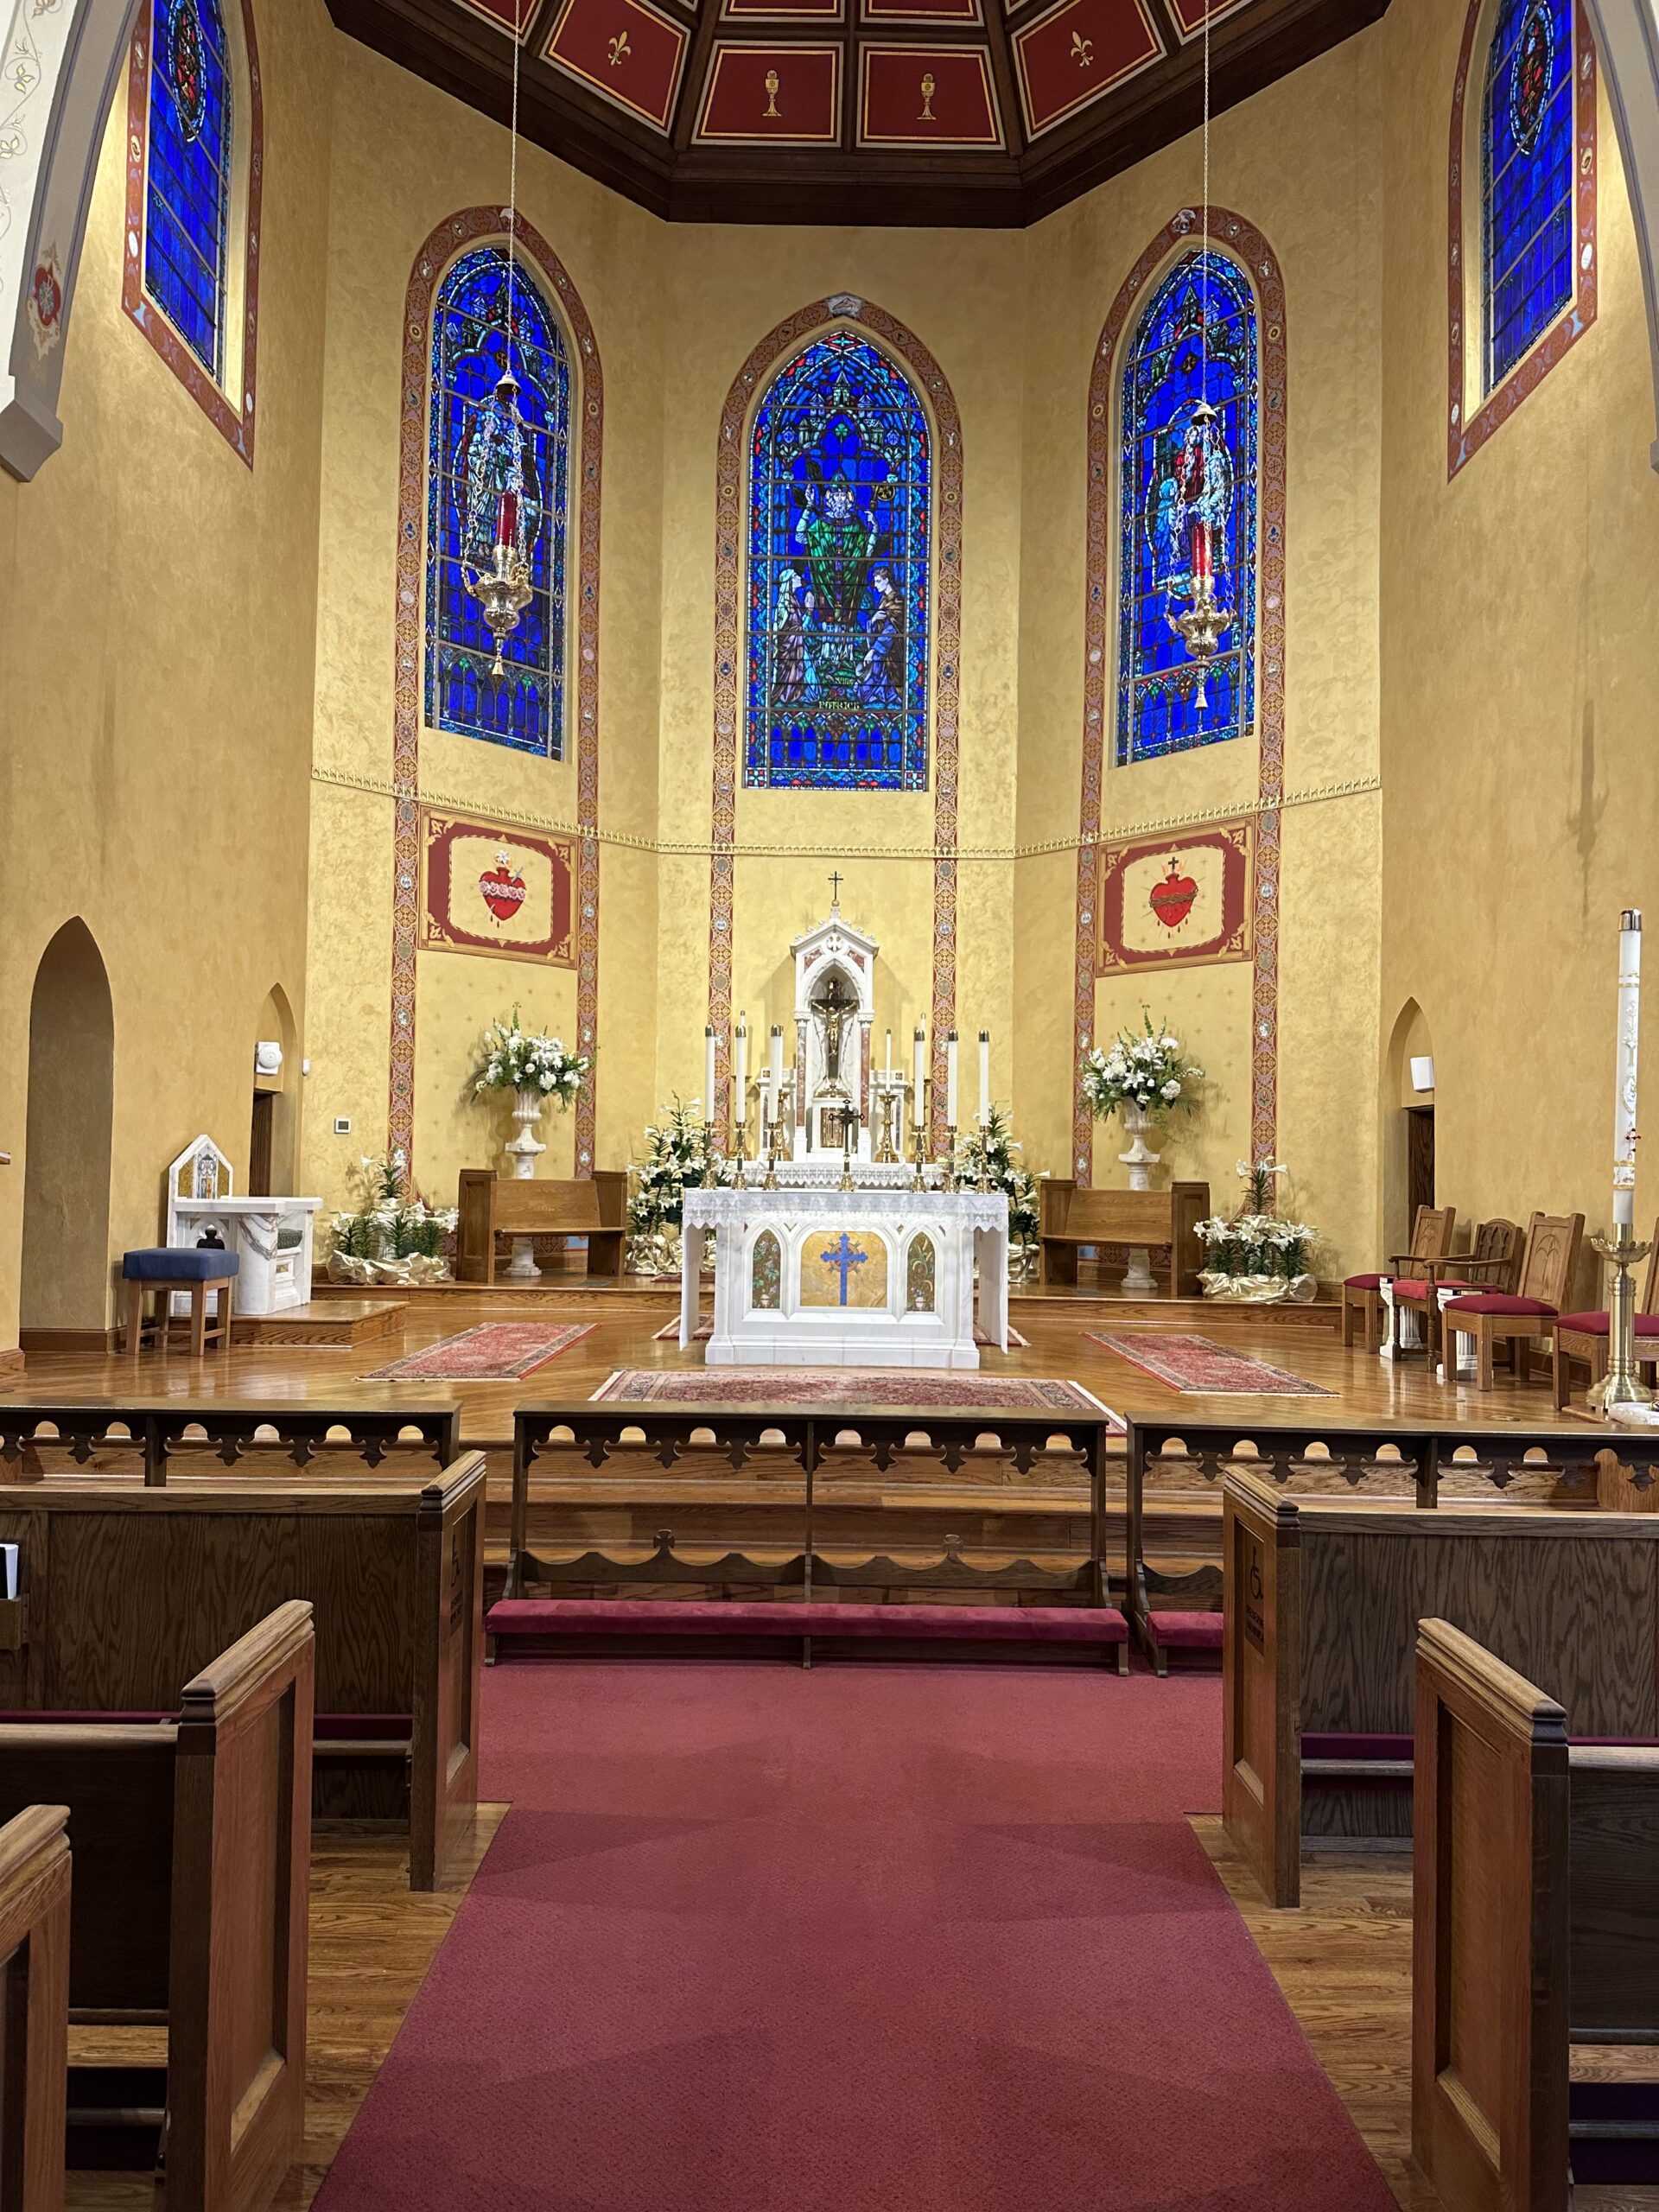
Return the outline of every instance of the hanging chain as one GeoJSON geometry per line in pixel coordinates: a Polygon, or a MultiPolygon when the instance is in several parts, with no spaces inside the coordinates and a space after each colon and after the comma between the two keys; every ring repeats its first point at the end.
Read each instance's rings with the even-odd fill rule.
{"type": "Polygon", "coordinates": [[[1208,404],[1208,326],[1209,322],[1210,229],[1211,26],[1211,0],[1205,0],[1203,62],[1203,110],[1202,138],[1203,181],[1201,274],[1201,403],[1208,404]]]}
{"type": "Polygon", "coordinates": [[[512,79],[510,142],[510,188],[508,213],[507,368],[511,374],[515,325],[516,290],[515,257],[520,58],[522,48],[521,28],[523,4],[515,7],[512,29],[513,48],[512,79]]]}

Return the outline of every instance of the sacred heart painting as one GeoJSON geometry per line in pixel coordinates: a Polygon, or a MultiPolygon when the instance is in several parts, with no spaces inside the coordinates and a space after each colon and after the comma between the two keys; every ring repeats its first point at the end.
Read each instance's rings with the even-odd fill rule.
{"type": "Polygon", "coordinates": [[[1101,845],[1097,875],[1100,937],[1099,974],[1248,960],[1252,950],[1251,904],[1255,821],[1245,819],[1160,838],[1141,837],[1101,845]]]}
{"type": "Polygon", "coordinates": [[[574,840],[512,827],[434,807],[423,807],[421,823],[422,883],[420,949],[461,951],[561,966],[574,966],[573,912],[574,840]]]}

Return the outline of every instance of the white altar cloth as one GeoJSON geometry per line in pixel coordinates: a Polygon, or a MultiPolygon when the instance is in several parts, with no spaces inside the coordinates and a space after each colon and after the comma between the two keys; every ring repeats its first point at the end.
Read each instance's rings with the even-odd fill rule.
{"type": "Polygon", "coordinates": [[[698,1325],[699,1283],[707,1231],[716,1230],[713,1328],[706,1363],[976,1370],[975,1272],[978,1266],[977,1321],[989,1344],[1007,1350],[1007,1200],[1002,1192],[901,1187],[893,1183],[846,1192],[815,1181],[811,1186],[688,1189],[684,1194],[680,1344],[692,1344],[698,1325]]]}

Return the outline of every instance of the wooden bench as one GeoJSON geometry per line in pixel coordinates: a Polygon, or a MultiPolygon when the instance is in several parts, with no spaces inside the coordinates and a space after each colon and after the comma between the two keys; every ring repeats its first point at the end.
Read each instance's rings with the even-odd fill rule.
{"type": "Polygon", "coordinates": [[[0,1828],[0,1983],[6,1990],[4,2093],[0,2098],[0,2198],[16,2212],[62,2212],[70,1963],[71,1855],[65,1831],[69,1815],[66,1806],[34,1803],[20,1810],[0,1828]]]}
{"type": "MultiPolygon", "coordinates": [[[[69,1903],[68,2005],[73,2022],[166,2025],[167,2063],[156,2101],[168,2204],[178,2212],[259,2212],[300,2153],[302,2138],[308,1923],[310,1760],[315,1646],[309,1605],[284,1603],[184,1686],[176,1720],[160,1725],[58,1724],[48,1719],[0,1726],[0,1818],[44,1801],[66,1806],[74,1874],[69,1903]]],[[[77,2069],[77,2103],[93,2100],[92,2069],[77,2069]]],[[[119,2069],[118,2101],[131,2107],[130,2068],[119,2069]]]]}
{"type": "Polygon", "coordinates": [[[1044,1178],[1039,1183],[1039,1236],[1043,1280],[1046,1282],[1076,1283],[1079,1248],[1107,1246],[1143,1247],[1168,1252],[1169,1296],[1175,1298],[1199,1295],[1198,1272],[1205,1262],[1195,1225],[1209,1215],[1210,1199],[1207,1182],[1176,1182],[1160,1192],[1084,1187],[1071,1179],[1044,1178]]]}
{"type": "MultiPolygon", "coordinates": [[[[518,1409],[515,1422],[512,1548],[507,1598],[491,1608],[486,1623],[493,1659],[509,1650],[775,1649],[785,1642],[810,1665],[813,1655],[939,1657],[993,1650],[1001,1657],[1108,1659],[1127,1672],[1128,1627],[1106,1567],[1103,1527],[1111,1419],[1103,1413],[839,1409],[823,1414],[584,1401],[518,1409]],[[689,1491],[717,1468],[731,1488],[747,1479],[784,1519],[769,1542],[681,1543],[660,1528],[647,1542],[532,1543],[529,1525],[531,1482],[585,1473],[594,1503],[613,1471],[627,1471],[619,1492],[648,1489],[659,1511],[677,1476],[689,1491]],[[1033,1556],[1007,1538],[981,1548],[914,1524],[903,1536],[888,1532],[911,1517],[901,1506],[868,1508],[867,1497],[917,1497],[924,1525],[943,1512],[962,1520],[970,1464],[993,1456],[1026,1476],[1057,1461],[1083,1491],[1063,1501],[1069,1517],[1081,1508],[1089,1534],[1075,1552],[1065,1541],[1033,1556]],[[838,1539],[826,1526],[845,1498],[859,1500],[854,1529],[838,1539]],[[735,1599],[670,1595],[677,1587],[753,1592],[735,1599]],[[907,1602],[903,1593],[938,1591],[944,1602],[907,1602]]],[[[1020,1509],[1019,1494],[987,1485],[983,1493],[1001,1522],[1020,1509]]]]}
{"type": "MultiPolygon", "coordinates": [[[[1567,1709],[1443,1619],[1421,1622],[1416,1640],[1412,2156],[1448,2212],[1511,2206],[1530,2212],[1566,2212],[1573,2178],[1573,2143],[1583,2139],[1572,2110],[1570,2047],[1659,2044],[1659,1748],[1569,1744],[1567,1709]]],[[[1599,2149],[1618,2127],[1604,2117],[1593,2123],[1599,2149]]],[[[1616,1637],[1624,1625],[1610,1619],[1600,1625],[1616,1637]]],[[[1650,2141],[1651,2117],[1635,2131],[1650,2141]]]]}
{"type": "Polygon", "coordinates": [[[396,1405],[339,1408],[252,1398],[151,1402],[99,1396],[0,1404],[0,1481],[27,1481],[74,1467],[110,1474],[131,1467],[150,1486],[164,1485],[170,1466],[195,1474],[218,1466],[261,1474],[311,1467],[407,1470],[411,1460],[424,1457],[446,1468],[461,1455],[460,1407],[453,1398],[400,1400],[396,1405]]]}
{"type": "Polygon", "coordinates": [[[302,1478],[177,1477],[159,1489],[101,1476],[53,1477],[0,1490],[0,1538],[20,1545],[20,1597],[0,1609],[0,1710],[150,1713],[169,1711],[176,1684],[288,1597],[305,1598],[315,1607],[319,1749],[314,1805],[320,1815],[409,1821],[410,1887],[435,1888],[462,1862],[471,1839],[477,1795],[485,1469],[476,1452],[434,1478],[382,1473],[371,1485],[321,1484],[302,1478]]]}
{"type": "Polygon", "coordinates": [[[623,1274],[626,1237],[627,1176],[621,1171],[598,1171],[591,1178],[568,1180],[502,1178],[493,1169],[463,1169],[460,1173],[456,1275],[461,1281],[493,1284],[496,1278],[496,1240],[499,1236],[575,1235],[587,1238],[587,1274],[620,1280],[623,1274]]]}
{"type": "Polygon", "coordinates": [[[1413,1660],[1420,1618],[1446,1617],[1528,1673],[1549,1673],[1580,1735],[1622,1739],[1659,1736],[1659,1516],[1499,1506],[1440,1508],[1299,1500],[1236,1468],[1225,1474],[1223,1810],[1227,1832],[1275,1906],[1297,1904],[1304,1837],[1403,1840],[1411,1834],[1413,1660]]]}

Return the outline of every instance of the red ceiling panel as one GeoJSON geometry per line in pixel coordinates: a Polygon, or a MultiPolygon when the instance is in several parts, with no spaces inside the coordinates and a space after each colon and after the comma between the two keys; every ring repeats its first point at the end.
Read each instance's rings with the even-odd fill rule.
{"type": "Polygon", "coordinates": [[[563,0],[543,50],[545,60],[664,132],[669,128],[689,39],[687,29],[643,0],[563,0]]]}
{"type": "Polygon", "coordinates": [[[837,142],[840,133],[842,48],[837,45],[747,46],[721,41],[715,48],[695,136],[704,143],[818,145],[837,142]]]}
{"type": "Polygon", "coordinates": [[[863,49],[859,143],[872,146],[1000,148],[1003,142],[988,49],[976,48],[911,46],[868,46],[863,49]]]}
{"type": "Polygon", "coordinates": [[[727,21],[743,22],[820,23],[842,21],[844,13],[843,0],[723,0],[722,16],[727,21]]]}
{"type": "Polygon", "coordinates": [[[906,24],[980,25],[984,20],[980,0],[861,0],[861,20],[868,24],[906,24]]]}
{"type": "Polygon", "coordinates": [[[1155,61],[1165,50],[1144,0],[1059,0],[1059,3],[1014,33],[1012,41],[1027,136],[1035,138],[1155,61]]]}

